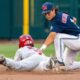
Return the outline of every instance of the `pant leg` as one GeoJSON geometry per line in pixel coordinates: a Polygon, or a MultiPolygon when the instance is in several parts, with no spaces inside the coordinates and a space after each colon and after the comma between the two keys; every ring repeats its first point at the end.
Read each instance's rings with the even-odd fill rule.
{"type": "Polygon", "coordinates": [[[66,68],[67,70],[71,70],[80,69],[80,61],[74,61],[72,64],[67,66],[66,68]]]}
{"type": "Polygon", "coordinates": [[[70,35],[64,34],[59,34],[59,32],[55,38],[54,43],[56,54],[57,59],[61,62],[63,62],[63,58],[65,46],[74,51],[79,51],[80,49],[80,37],[78,37],[70,35]]]}
{"type": "Polygon", "coordinates": [[[57,59],[61,62],[63,62],[63,54],[65,46],[64,45],[61,41],[60,38],[61,37],[57,34],[56,38],[55,36],[54,44],[56,55],[57,59]]]}
{"type": "Polygon", "coordinates": [[[43,58],[39,55],[32,55],[32,56],[28,58],[21,61],[15,61],[11,59],[6,58],[6,66],[7,66],[13,69],[20,71],[27,70],[25,71],[30,71],[37,67],[42,59],[43,58]]]}
{"type": "Polygon", "coordinates": [[[66,66],[66,69],[69,70],[80,69],[80,61],[75,61],[75,58],[78,52],[76,51],[71,50],[67,48],[66,47],[64,54],[64,62],[66,66]]]}
{"type": "Polygon", "coordinates": [[[77,53],[77,51],[74,51],[68,48],[65,48],[64,54],[63,57],[64,62],[66,66],[68,65],[72,65],[75,60],[77,53]]]}
{"type": "Polygon", "coordinates": [[[46,66],[50,64],[50,61],[51,57],[47,57],[46,59],[40,62],[38,66],[33,70],[36,71],[40,71],[38,72],[42,71],[46,71],[51,70],[46,66]]]}

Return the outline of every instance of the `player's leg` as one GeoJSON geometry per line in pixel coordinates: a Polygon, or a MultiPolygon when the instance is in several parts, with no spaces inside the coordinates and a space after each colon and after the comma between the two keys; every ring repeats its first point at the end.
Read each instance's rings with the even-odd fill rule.
{"type": "Polygon", "coordinates": [[[63,62],[63,56],[64,48],[64,44],[62,43],[61,45],[61,41],[58,34],[57,35],[55,38],[54,43],[56,55],[57,59],[61,62],[63,62]]]}
{"type": "MultiPolygon", "coordinates": [[[[58,71],[58,68],[56,64],[57,62],[57,58],[56,60],[52,60],[50,56],[47,60],[43,61],[41,61],[39,65],[33,70],[35,71],[39,71],[39,72],[43,71],[41,72],[50,71],[54,71],[52,70],[58,71]],[[55,63],[55,61],[56,61],[56,62],[55,63]]],[[[61,67],[59,70],[62,69],[61,67]]]]}
{"type": "Polygon", "coordinates": [[[79,51],[74,51],[70,49],[66,48],[64,52],[64,60],[67,71],[68,70],[80,69],[80,62],[79,61],[75,61],[75,58],[78,52],[79,51]]]}
{"type": "Polygon", "coordinates": [[[65,65],[72,65],[75,60],[77,53],[77,51],[72,50],[68,48],[65,48],[65,49],[64,53],[63,58],[65,65]]]}
{"type": "Polygon", "coordinates": [[[80,61],[75,61],[71,64],[73,65],[70,65],[66,66],[66,70],[73,70],[80,69],[80,61]]]}
{"type": "Polygon", "coordinates": [[[68,48],[65,48],[64,54],[63,57],[63,61],[65,65],[65,66],[60,64],[56,58],[56,63],[54,59],[51,61],[55,63],[52,64],[53,67],[53,70],[59,71],[70,70],[80,68],[80,62],[78,62],[76,61],[75,63],[75,58],[77,54],[77,51],[74,51],[68,48]]]}
{"type": "Polygon", "coordinates": [[[75,36],[64,34],[57,34],[57,36],[55,38],[54,43],[56,54],[57,59],[61,62],[63,62],[63,58],[64,50],[65,46],[75,51],[76,51],[80,50],[80,38],[75,36]]]}
{"type": "Polygon", "coordinates": [[[49,65],[49,60],[50,58],[44,61],[41,61],[38,66],[33,70],[36,71],[40,71],[38,72],[45,71],[49,71],[50,69],[51,68],[46,66],[49,65]]]}
{"type": "Polygon", "coordinates": [[[19,71],[23,71],[24,70],[29,71],[33,70],[37,65],[38,67],[38,65],[42,59],[40,55],[34,55],[30,57],[21,61],[15,61],[11,59],[7,58],[5,58],[5,63],[3,64],[11,68],[12,69],[18,70],[19,71]]]}
{"type": "Polygon", "coordinates": [[[70,49],[66,48],[64,54],[64,59],[65,65],[67,70],[80,69],[80,62],[79,61],[75,61],[75,58],[78,52],[76,51],[74,51],[70,49]]]}
{"type": "Polygon", "coordinates": [[[3,65],[8,67],[12,69],[14,68],[15,69],[19,68],[18,67],[19,65],[20,67],[19,62],[14,61],[13,59],[8,58],[4,57],[6,56],[0,55],[0,64],[4,64],[3,65]]]}

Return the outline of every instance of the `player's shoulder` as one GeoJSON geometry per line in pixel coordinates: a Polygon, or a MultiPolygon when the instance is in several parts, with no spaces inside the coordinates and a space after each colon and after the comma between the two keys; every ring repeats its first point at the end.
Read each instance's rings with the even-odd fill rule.
{"type": "Polygon", "coordinates": [[[65,15],[67,16],[70,15],[64,12],[58,12],[58,14],[57,12],[58,16],[60,16],[65,15]]]}
{"type": "Polygon", "coordinates": [[[58,20],[62,23],[67,23],[67,20],[69,15],[66,13],[62,12],[58,12],[58,20]]]}
{"type": "Polygon", "coordinates": [[[22,51],[28,48],[27,47],[27,46],[25,46],[20,48],[16,51],[22,51]]]}
{"type": "Polygon", "coordinates": [[[52,21],[58,22],[56,21],[61,21],[62,17],[63,14],[65,14],[61,12],[57,12],[55,17],[54,17],[52,21]]]}
{"type": "Polygon", "coordinates": [[[26,46],[23,47],[18,49],[17,51],[22,52],[26,50],[27,51],[38,49],[36,47],[26,46]]]}
{"type": "Polygon", "coordinates": [[[61,18],[61,19],[65,17],[67,18],[69,15],[66,13],[62,12],[58,12],[57,16],[59,17],[57,18],[61,18]]]}

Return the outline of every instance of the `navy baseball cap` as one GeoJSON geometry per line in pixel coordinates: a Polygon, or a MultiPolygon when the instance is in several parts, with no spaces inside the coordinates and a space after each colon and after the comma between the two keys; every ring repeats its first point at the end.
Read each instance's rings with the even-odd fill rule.
{"type": "Polygon", "coordinates": [[[42,14],[44,14],[50,12],[54,7],[52,3],[50,2],[45,2],[42,6],[42,14]]]}

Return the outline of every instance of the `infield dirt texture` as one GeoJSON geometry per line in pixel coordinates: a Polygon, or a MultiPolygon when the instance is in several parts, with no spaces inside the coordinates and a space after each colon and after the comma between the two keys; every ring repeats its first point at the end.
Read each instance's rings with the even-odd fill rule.
{"type": "Polygon", "coordinates": [[[65,72],[59,72],[61,73],[53,72],[20,72],[9,70],[5,67],[1,65],[0,66],[0,80],[80,80],[80,70],[71,71],[65,72]]]}

